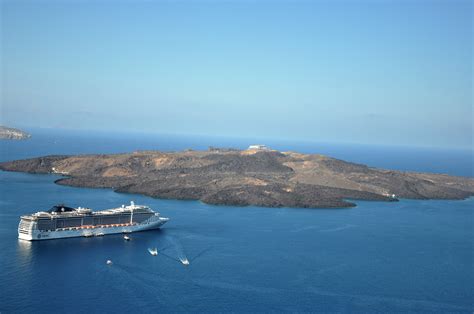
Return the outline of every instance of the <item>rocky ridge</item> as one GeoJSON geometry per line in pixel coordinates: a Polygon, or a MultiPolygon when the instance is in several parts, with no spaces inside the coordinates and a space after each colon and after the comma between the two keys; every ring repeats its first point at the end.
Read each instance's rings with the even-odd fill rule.
{"type": "Polygon", "coordinates": [[[13,128],[2,126],[0,126],[0,139],[18,140],[22,140],[27,139],[31,137],[31,135],[21,130],[13,128]]]}
{"type": "Polygon", "coordinates": [[[464,199],[474,194],[474,180],[470,178],[458,177],[441,174],[407,172],[379,169],[340,160],[321,155],[263,150],[213,150],[207,151],[193,151],[173,152],[143,151],[124,154],[102,155],[50,156],[0,163],[0,169],[33,173],[56,173],[65,176],[55,181],[59,184],[81,187],[112,188],[117,192],[142,194],[160,198],[201,200],[206,203],[220,205],[250,205],[274,207],[297,207],[320,208],[350,207],[355,205],[351,200],[395,201],[399,198],[420,199],[464,199]]]}

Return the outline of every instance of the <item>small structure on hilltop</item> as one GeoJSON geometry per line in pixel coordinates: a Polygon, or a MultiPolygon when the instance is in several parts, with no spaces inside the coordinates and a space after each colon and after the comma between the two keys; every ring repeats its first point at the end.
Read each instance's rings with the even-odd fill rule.
{"type": "Polygon", "coordinates": [[[248,147],[248,150],[271,150],[270,148],[265,145],[261,144],[253,144],[248,147]]]}

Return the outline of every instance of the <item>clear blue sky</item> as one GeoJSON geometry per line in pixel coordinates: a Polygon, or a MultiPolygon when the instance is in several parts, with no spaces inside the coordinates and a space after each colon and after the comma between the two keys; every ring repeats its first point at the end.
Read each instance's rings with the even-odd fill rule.
{"type": "Polygon", "coordinates": [[[17,126],[117,130],[134,130],[164,133],[203,134],[230,136],[250,136],[327,141],[434,146],[472,147],[472,73],[473,1],[390,1],[148,1],[2,1],[1,124],[17,126]]]}

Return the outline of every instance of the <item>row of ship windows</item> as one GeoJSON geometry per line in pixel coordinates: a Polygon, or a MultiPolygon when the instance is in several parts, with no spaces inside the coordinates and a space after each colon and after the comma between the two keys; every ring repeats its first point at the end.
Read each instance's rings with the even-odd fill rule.
{"type": "MultiPolygon", "coordinates": [[[[79,221],[63,221],[55,223],[54,222],[48,223],[38,223],[37,227],[41,230],[46,230],[60,228],[78,227],[85,226],[97,226],[101,225],[124,224],[130,224],[130,219],[124,220],[116,220],[102,219],[99,221],[83,221],[85,222],[79,221]]],[[[133,219],[133,223],[140,223],[148,218],[147,216],[145,219],[133,219]]]]}
{"type": "MultiPolygon", "coordinates": [[[[49,221],[53,220],[55,221],[72,220],[93,219],[125,219],[130,219],[131,215],[129,214],[122,214],[120,215],[103,215],[99,217],[90,216],[80,217],[60,217],[52,219],[47,218],[45,219],[40,219],[39,222],[45,221],[49,221]]],[[[134,213],[133,217],[152,216],[152,214],[148,213],[134,213]]]]}
{"type": "MultiPolygon", "coordinates": [[[[60,222],[67,221],[83,221],[81,220],[88,221],[109,220],[130,220],[130,215],[126,216],[113,216],[91,217],[69,217],[65,218],[49,219],[43,219],[38,221],[38,223],[60,222]]],[[[134,218],[147,218],[153,216],[151,215],[138,214],[133,216],[134,220],[136,219],[134,218]]]]}
{"type": "Polygon", "coordinates": [[[29,229],[29,228],[31,224],[31,222],[29,221],[23,221],[23,219],[20,223],[20,226],[19,227],[23,229],[29,229]]]}
{"type": "Polygon", "coordinates": [[[75,230],[92,229],[108,228],[115,227],[121,227],[130,226],[134,224],[109,224],[111,225],[106,225],[88,226],[68,227],[56,228],[58,229],[51,230],[47,230],[41,229],[41,231],[49,232],[56,231],[71,231],[75,230]]]}

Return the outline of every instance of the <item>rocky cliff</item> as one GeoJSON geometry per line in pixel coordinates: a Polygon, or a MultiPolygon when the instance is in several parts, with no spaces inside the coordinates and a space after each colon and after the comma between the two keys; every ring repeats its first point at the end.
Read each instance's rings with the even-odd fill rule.
{"type": "Polygon", "coordinates": [[[18,129],[6,127],[4,126],[0,126],[0,139],[20,140],[27,139],[31,137],[31,135],[25,132],[18,129]]]}
{"type": "Polygon", "coordinates": [[[470,178],[458,177],[440,174],[405,172],[372,168],[364,165],[352,163],[320,155],[303,154],[292,152],[264,151],[254,150],[238,151],[230,150],[224,151],[213,150],[209,151],[164,152],[149,151],[110,155],[51,156],[0,163],[0,169],[4,170],[37,173],[57,173],[66,176],[56,181],[60,184],[83,187],[113,188],[116,192],[138,193],[161,198],[200,200],[209,204],[230,205],[250,205],[280,207],[345,207],[354,206],[350,199],[387,201],[394,201],[398,198],[423,199],[461,199],[474,195],[474,180],[470,178]]]}

